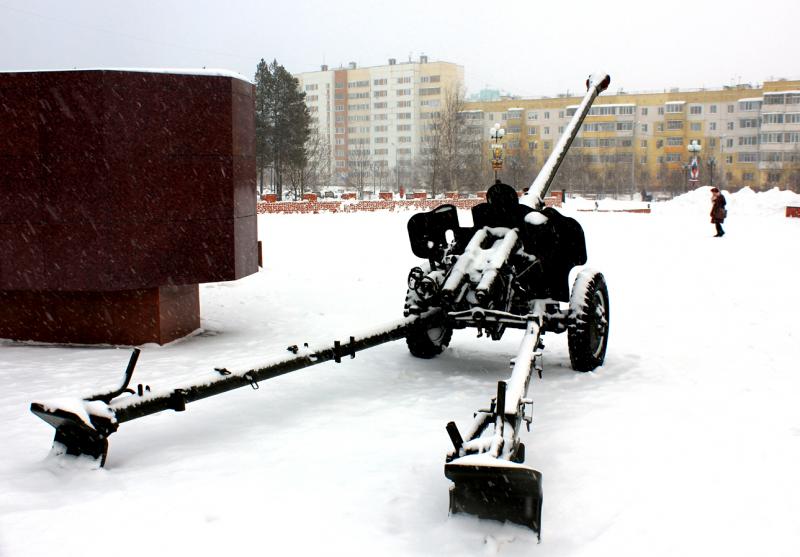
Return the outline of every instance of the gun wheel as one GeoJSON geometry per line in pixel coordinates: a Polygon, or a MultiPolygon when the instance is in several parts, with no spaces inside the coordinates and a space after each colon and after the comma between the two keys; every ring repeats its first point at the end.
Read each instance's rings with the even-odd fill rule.
{"type": "Polygon", "coordinates": [[[412,355],[419,358],[430,359],[442,353],[449,344],[452,337],[452,328],[442,323],[426,328],[412,328],[408,333],[406,337],[407,346],[412,355]]]}
{"type": "Polygon", "coordinates": [[[568,344],[571,363],[574,370],[582,372],[591,371],[603,364],[607,347],[609,327],[609,300],[607,286],[604,276],[599,272],[584,270],[576,277],[570,299],[570,318],[568,328],[568,344]]]}

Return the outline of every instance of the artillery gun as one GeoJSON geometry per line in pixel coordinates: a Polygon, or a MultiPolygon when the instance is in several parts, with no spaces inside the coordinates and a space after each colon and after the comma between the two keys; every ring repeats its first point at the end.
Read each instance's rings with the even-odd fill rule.
{"type": "Polygon", "coordinates": [[[608,339],[609,300],[604,275],[584,268],[569,291],[568,277],[572,268],[587,262],[583,230],[576,221],[543,204],[545,196],[595,97],[609,85],[609,76],[601,75],[587,79],[587,94],[533,184],[520,200],[512,187],[497,181],[487,192],[487,201],[472,208],[473,226],[460,227],[455,206],[446,205],[412,216],[407,225],[413,253],[426,261],[410,270],[403,318],[319,348],[294,345],[287,347],[289,352],[256,369],[217,368],[194,381],[167,389],[152,389],[146,385],[130,386],[140,350],[134,349],[120,386],[110,391],[56,403],[32,402],[30,411],[55,428],[53,453],[88,457],[102,467],[106,461],[109,437],[124,422],[167,410],[184,411],[189,403],[245,386],[257,389],[261,381],[332,360],[338,363],[362,350],[404,338],[412,355],[429,359],[441,353],[450,341],[454,329],[474,327],[496,341],[509,328],[525,329],[509,380],[500,382],[488,408],[479,410],[464,437],[452,421],[446,427],[454,448],[446,457],[445,474],[454,483],[450,491],[450,510],[454,513],[467,512],[481,517],[512,521],[528,526],[541,536],[542,474],[525,464],[525,447],[518,437],[523,424],[530,426],[532,403],[527,394],[533,370],[542,371],[542,334],[567,332],[571,364],[576,371],[590,371],[603,363],[608,339]]]}
{"type": "Polygon", "coordinates": [[[587,94],[539,175],[520,200],[514,188],[498,181],[487,190],[486,202],[472,208],[473,226],[461,227],[455,206],[443,205],[412,217],[407,225],[413,253],[426,261],[410,270],[404,314],[433,316],[410,326],[405,340],[412,355],[432,359],[447,347],[454,329],[472,327],[498,341],[508,328],[525,329],[509,381],[501,381],[488,409],[479,410],[464,437],[452,421],[446,426],[454,448],[446,457],[445,475],[454,482],[450,491],[450,510],[454,513],[463,512],[525,524],[541,535],[542,474],[525,464],[525,447],[518,437],[523,423],[530,427],[532,400],[526,397],[533,368],[542,374],[542,337],[546,332],[567,333],[571,364],[575,371],[591,371],[603,363],[607,345],[609,321],[609,297],[604,275],[588,268],[578,273],[570,292],[568,280],[571,269],[587,262],[585,238],[580,224],[542,202],[594,98],[610,84],[608,75],[589,77],[587,94]]]}

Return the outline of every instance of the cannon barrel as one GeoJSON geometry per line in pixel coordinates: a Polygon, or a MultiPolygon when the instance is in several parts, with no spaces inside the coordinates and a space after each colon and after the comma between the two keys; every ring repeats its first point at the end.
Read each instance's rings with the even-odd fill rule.
{"type": "Polygon", "coordinates": [[[587,80],[587,92],[582,101],[544,165],[524,196],[520,199],[521,203],[536,209],[541,209],[544,205],[544,199],[570,146],[578,132],[596,97],[610,85],[610,76],[604,73],[591,75],[587,80]]]}

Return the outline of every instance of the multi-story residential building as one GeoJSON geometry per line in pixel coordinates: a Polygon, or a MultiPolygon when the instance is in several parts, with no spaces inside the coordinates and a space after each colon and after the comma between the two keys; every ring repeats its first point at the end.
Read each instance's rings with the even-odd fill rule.
{"type": "MultiPolygon", "coordinates": [[[[700,142],[701,183],[708,184],[712,171],[714,183],[732,187],[748,186],[761,188],[797,182],[800,178],[800,81],[767,81],[759,88],[743,85],[710,90],[674,90],[658,93],[624,94],[604,94],[596,100],[571,149],[577,153],[571,157],[594,171],[596,176],[606,175],[618,188],[621,182],[632,191],[679,187],[686,183],[688,165],[693,155],[686,149],[692,140],[700,142]]],[[[506,130],[504,141],[508,158],[525,160],[530,168],[535,169],[541,166],[580,102],[579,96],[537,99],[505,99],[497,101],[466,103],[463,115],[469,129],[483,130],[488,145],[488,128],[499,122],[506,130]]]]}
{"type": "Polygon", "coordinates": [[[384,178],[393,170],[411,165],[412,160],[420,154],[425,128],[445,103],[447,95],[462,88],[464,79],[463,66],[447,62],[429,61],[427,56],[420,56],[419,61],[399,62],[390,58],[387,65],[359,68],[352,62],[345,68],[330,69],[324,64],[319,71],[296,74],[301,90],[306,93],[306,102],[312,117],[312,123],[331,146],[331,164],[340,184],[351,184],[363,180],[366,173],[371,181],[377,175],[384,178]]]}

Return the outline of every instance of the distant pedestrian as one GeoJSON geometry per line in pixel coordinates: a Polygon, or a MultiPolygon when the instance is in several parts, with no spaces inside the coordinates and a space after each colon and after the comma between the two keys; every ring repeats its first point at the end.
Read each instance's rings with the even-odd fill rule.
{"type": "Polygon", "coordinates": [[[715,224],[717,234],[713,237],[722,237],[725,233],[721,225],[724,221],[727,215],[726,204],[725,198],[719,190],[719,189],[715,187],[711,189],[712,197],[712,206],[710,214],[711,219],[711,223],[715,224]]]}

